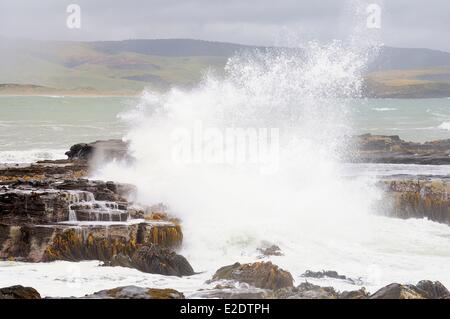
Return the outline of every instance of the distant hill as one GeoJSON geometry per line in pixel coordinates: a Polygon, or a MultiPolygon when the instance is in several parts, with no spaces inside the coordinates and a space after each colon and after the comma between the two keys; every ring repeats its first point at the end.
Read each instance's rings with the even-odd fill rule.
{"type": "MultiPolygon", "coordinates": [[[[208,69],[222,70],[228,58],[237,52],[265,48],[237,44],[184,39],[107,41],[89,42],[46,42],[0,39],[0,84],[9,84],[0,86],[0,94],[42,94],[47,91],[55,93],[60,92],[67,94],[138,94],[145,86],[162,91],[174,85],[188,87],[195,85],[201,78],[203,72],[208,69]]],[[[384,47],[375,61],[368,66],[369,71],[366,77],[366,95],[376,97],[431,97],[450,96],[450,53],[426,49],[412,49],[384,47]]]]}

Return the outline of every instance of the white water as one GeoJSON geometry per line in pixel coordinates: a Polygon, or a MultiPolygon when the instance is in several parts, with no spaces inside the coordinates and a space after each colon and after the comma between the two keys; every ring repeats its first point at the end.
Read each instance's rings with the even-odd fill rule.
{"type": "MultiPolygon", "coordinates": [[[[123,115],[131,127],[127,137],[137,161],[132,167],[112,162],[97,173],[96,178],[132,183],[138,186],[140,203],[151,204],[163,202],[170,206],[172,213],[183,219],[184,244],[181,252],[201,274],[183,279],[146,274],[131,269],[98,267],[96,262],[35,264],[1,263],[0,281],[5,285],[20,283],[33,286],[46,295],[63,296],[78,295],[127,284],[151,287],[171,287],[195,296],[195,290],[206,287],[204,283],[218,267],[238,261],[249,262],[257,260],[257,248],[264,242],[278,244],[285,256],[270,258],[276,263],[293,274],[298,285],[303,279],[299,276],[307,269],[315,270],[330,269],[353,278],[361,277],[364,285],[371,291],[392,282],[415,283],[422,279],[438,280],[450,287],[450,249],[450,232],[448,226],[424,220],[400,220],[371,215],[379,195],[374,186],[375,178],[358,175],[353,178],[342,178],[349,173],[336,161],[343,149],[341,136],[352,133],[346,99],[359,95],[361,80],[360,74],[370,55],[370,49],[356,41],[320,46],[314,42],[307,46],[306,53],[277,51],[233,58],[229,61],[225,78],[207,75],[201,85],[191,90],[174,89],[164,94],[146,92],[135,110],[123,115]],[[280,132],[280,150],[276,174],[262,175],[258,164],[236,165],[199,162],[194,164],[174,164],[172,160],[172,133],[179,128],[192,128],[198,120],[206,127],[225,129],[231,127],[279,128],[280,132]],[[72,289],[70,283],[77,280],[82,284],[72,289]]],[[[343,289],[357,289],[337,280],[319,282],[343,289]]]]}
{"type": "Polygon", "coordinates": [[[130,142],[131,151],[137,160],[133,167],[112,163],[104,167],[96,177],[132,183],[138,186],[140,201],[147,204],[163,202],[170,206],[172,213],[182,218],[185,236],[182,252],[193,265],[196,271],[204,271],[209,275],[218,267],[238,261],[256,261],[258,247],[265,241],[280,246],[285,256],[272,258],[276,263],[293,273],[296,278],[307,269],[317,270],[332,269],[348,276],[364,278],[365,285],[372,288],[395,281],[413,283],[421,279],[440,280],[448,285],[450,281],[447,265],[450,261],[450,233],[447,226],[425,221],[391,219],[372,215],[376,208],[374,204],[380,195],[374,186],[376,178],[361,175],[351,179],[342,177],[348,175],[337,159],[345,149],[341,142],[344,135],[352,133],[346,100],[359,95],[361,82],[361,73],[373,50],[371,41],[354,41],[344,43],[336,42],[324,46],[309,42],[304,53],[289,51],[272,51],[234,57],[228,62],[224,79],[208,74],[200,86],[191,90],[174,89],[164,94],[146,92],[135,110],[122,116],[132,127],[126,137],[130,142]],[[181,128],[190,129],[200,122],[204,127],[222,130],[229,128],[278,128],[281,132],[276,174],[264,175],[256,164],[233,165],[229,163],[213,164],[201,158],[194,159],[194,163],[174,163],[172,153],[174,145],[173,132],[181,128]]]}
{"type": "MultiPolygon", "coordinates": [[[[366,221],[372,225],[372,231],[357,238],[350,235],[333,238],[334,242],[330,242],[330,236],[320,236],[314,233],[314,229],[297,236],[302,238],[303,244],[295,238],[282,241],[286,244],[281,246],[286,256],[270,258],[273,262],[290,271],[299,285],[304,279],[299,276],[307,269],[334,269],[341,273],[353,278],[361,277],[362,285],[372,292],[385,285],[395,282],[414,284],[423,279],[439,280],[449,288],[450,276],[448,270],[450,255],[448,248],[450,241],[448,226],[424,220],[401,220],[372,216],[366,221]]],[[[18,284],[35,287],[43,296],[81,296],[101,290],[127,285],[161,288],[174,288],[185,293],[187,297],[201,297],[200,289],[213,288],[215,284],[204,284],[212,276],[216,268],[204,269],[195,264],[197,271],[206,270],[200,274],[182,278],[143,273],[134,269],[118,267],[102,267],[95,261],[73,263],[59,261],[50,263],[36,263],[0,262],[0,281],[3,287],[18,284]]],[[[326,279],[319,280],[309,279],[307,281],[326,286],[333,286],[340,290],[353,290],[361,287],[340,280],[326,279]]],[[[250,255],[236,256],[233,261],[254,261],[255,257],[250,255]]],[[[226,258],[222,258],[214,262],[210,262],[210,266],[222,266],[226,258]]],[[[198,253],[192,252],[186,257],[192,260],[198,253]]],[[[249,247],[241,251],[253,251],[249,247]]],[[[215,255],[212,250],[206,253],[215,255]]]]}

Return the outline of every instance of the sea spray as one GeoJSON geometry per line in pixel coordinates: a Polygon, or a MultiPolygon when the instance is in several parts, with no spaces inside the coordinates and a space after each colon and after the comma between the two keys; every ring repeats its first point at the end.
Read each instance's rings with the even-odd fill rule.
{"type": "MultiPolygon", "coordinates": [[[[244,255],[252,257],[261,241],[269,241],[300,252],[307,248],[309,240],[323,241],[324,245],[334,245],[351,234],[363,232],[367,225],[364,217],[370,210],[371,198],[378,195],[367,182],[356,179],[351,181],[341,178],[338,160],[345,148],[342,137],[351,133],[346,100],[359,94],[361,86],[361,73],[367,58],[366,52],[336,41],[325,46],[312,42],[306,49],[277,49],[242,53],[228,60],[223,77],[208,73],[199,86],[191,90],[173,89],[164,94],[145,92],[137,108],[125,116],[133,126],[125,138],[130,142],[130,150],[137,162],[131,167],[124,167],[117,163],[107,165],[100,173],[106,178],[129,182],[138,185],[140,201],[147,204],[163,202],[169,205],[173,213],[182,219],[185,232],[185,252],[199,268],[209,267],[208,263],[232,262],[244,255]],[[231,128],[279,130],[278,141],[277,170],[271,174],[262,174],[258,163],[245,162],[238,164],[226,162],[213,163],[206,161],[174,162],[173,155],[174,142],[173,133],[181,128],[190,131],[199,121],[204,128],[223,130],[231,128]]],[[[193,138],[193,143],[208,144],[204,136],[193,138]]]]}
{"type": "Polygon", "coordinates": [[[138,187],[138,200],[145,204],[165,203],[170,206],[171,213],[181,218],[185,235],[183,252],[198,270],[210,270],[227,263],[256,259],[258,246],[264,241],[279,245],[286,255],[279,262],[291,268],[314,267],[337,267],[352,246],[363,246],[364,237],[373,232],[369,216],[373,204],[379,195],[369,178],[342,178],[340,159],[348,149],[344,137],[353,133],[346,101],[360,96],[363,83],[362,74],[368,61],[376,50],[373,40],[358,41],[362,36],[360,32],[351,35],[348,41],[333,41],[327,44],[309,42],[301,48],[278,48],[240,52],[230,58],[222,75],[207,72],[198,86],[192,89],[173,88],[165,93],[145,91],[136,109],[121,115],[131,128],[125,138],[130,144],[130,151],[137,161],[131,166],[115,162],[106,165],[97,173],[98,177],[132,183],[138,187]],[[248,132],[230,144],[226,142],[226,132],[231,129],[248,132]],[[277,134],[267,136],[261,133],[276,130],[277,134]],[[231,160],[222,154],[232,154],[231,160]]]}

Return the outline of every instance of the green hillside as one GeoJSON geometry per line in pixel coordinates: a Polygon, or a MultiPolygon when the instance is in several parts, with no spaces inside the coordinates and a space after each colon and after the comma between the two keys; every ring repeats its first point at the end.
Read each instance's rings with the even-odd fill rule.
{"type": "MultiPolygon", "coordinates": [[[[110,95],[137,94],[145,88],[164,90],[172,86],[190,87],[196,84],[206,70],[211,69],[221,72],[228,58],[236,52],[256,48],[235,44],[182,39],[162,40],[136,40],[93,42],[44,42],[0,39],[0,85],[0,94],[56,94],[57,92],[67,94],[106,94],[110,95]]],[[[423,49],[383,48],[379,57],[369,67],[370,72],[366,77],[366,95],[376,97],[423,97],[450,96],[450,53],[423,49]]]]}

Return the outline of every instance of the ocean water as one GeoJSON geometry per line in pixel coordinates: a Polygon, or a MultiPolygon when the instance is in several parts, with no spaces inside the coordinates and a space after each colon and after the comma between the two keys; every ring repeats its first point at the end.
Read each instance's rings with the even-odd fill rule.
{"type": "Polygon", "coordinates": [[[44,156],[59,159],[72,143],[122,137],[130,143],[130,151],[136,160],[132,164],[119,162],[105,163],[92,173],[92,178],[130,183],[137,186],[137,201],[143,204],[167,203],[170,213],[181,219],[184,236],[181,252],[199,274],[182,278],[145,274],[133,269],[102,267],[95,261],[75,263],[61,262],[28,264],[15,262],[0,262],[0,286],[19,284],[36,287],[45,296],[79,296],[102,289],[131,284],[148,287],[168,287],[180,290],[193,298],[201,296],[199,289],[212,287],[205,283],[219,267],[237,262],[251,262],[259,260],[258,246],[274,244],[281,248],[284,256],[270,257],[272,261],[293,274],[297,285],[304,280],[300,275],[307,270],[333,270],[358,280],[357,284],[334,280],[309,281],[348,290],[365,286],[371,292],[391,282],[414,283],[423,279],[438,280],[450,287],[450,230],[449,226],[422,219],[400,220],[381,216],[378,205],[382,195],[376,186],[378,175],[407,174],[447,174],[447,167],[404,165],[344,165],[338,160],[347,149],[341,136],[360,133],[397,134],[406,139],[419,141],[448,137],[450,99],[404,100],[355,100],[362,88],[362,70],[376,50],[365,34],[356,35],[347,42],[334,42],[324,45],[311,42],[300,52],[277,50],[233,57],[228,61],[223,77],[208,73],[197,87],[190,89],[173,88],[165,92],[145,92],[138,98],[0,97],[1,138],[0,161],[32,161],[44,156]],[[258,143],[256,155],[249,147],[239,158],[236,145],[223,143],[228,128],[245,128],[256,134],[258,143]],[[263,133],[271,132],[270,144],[263,133]]]}
{"type": "MultiPolygon", "coordinates": [[[[135,106],[140,98],[126,97],[36,97],[0,96],[0,163],[25,163],[45,159],[58,159],[65,158],[64,153],[71,145],[82,142],[91,142],[99,139],[122,138],[128,130],[128,123],[122,120],[118,115],[135,106]]],[[[350,103],[352,120],[351,124],[356,134],[368,133],[379,134],[398,135],[405,140],[422,142],[437,139],[443,139],[450,138],[450,98],[438,99],[360,99],[354,100],[350,103]]]]}
{"type": "Polygon", "coordinates": [[[99,139],[121,138],[126,130],[125,124],[117,118],[117,114],[135,104],[134,98],[111,97],[46,97],[0,96],[0,163],[26,163],[44,159],[57,159],[66,158],[64,154],[73,144],[84,142],[92,142],[99,139]]]}

